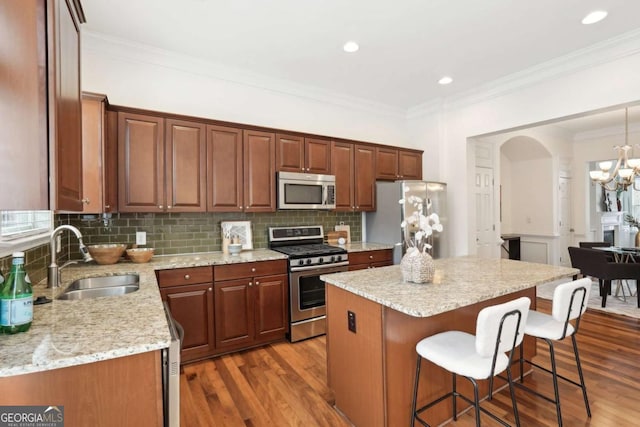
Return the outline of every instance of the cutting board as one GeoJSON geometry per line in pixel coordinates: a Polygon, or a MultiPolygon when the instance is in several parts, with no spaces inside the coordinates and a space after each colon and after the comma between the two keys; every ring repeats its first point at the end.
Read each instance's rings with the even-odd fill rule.
{"type": "Polygon", "coordinates": [[[327,233],[327,243],[330,244],[334,245],[338,244],[338,239],[341,237],[345,239],[346,242],[348,235],[347,231],[330,231],[328,232],[327,233]]]}

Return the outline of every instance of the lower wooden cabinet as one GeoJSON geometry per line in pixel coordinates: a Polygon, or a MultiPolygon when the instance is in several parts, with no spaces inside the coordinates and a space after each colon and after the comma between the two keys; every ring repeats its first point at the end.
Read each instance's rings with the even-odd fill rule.
{"type": "Polygon", "coordinates": [[[181,354],[182,362],[188,362],[285,338],[288,328],[288,280],[286,260],[277,260],[223,265],[162,270],[156,272],[162,299],[167,302],[173,316],[184,328],[183,348],[181,354]]]}
{"type": "Polygon", "coordinates": [[[393,263],[393,253],[391,249],[387,249],[383,250],[379,250],[356,252],[349,253],[349,271],[387,266],[394,264],[393,263]]]}
{"type": "Polygon", "coordinates": [[[215,350],[214,327],[213,280],[213,267],[204,267],[184,268],[158,271],[157,275],[162,299],[167,302],[171,311],[173,318],[182,325],[184,332],[183,345],[181,355],[181,361],[186,362],[203,358],[213,355],[215,350]]]}
{"type": "Polygon", "coordinates": [[[214,286],[216,351],[225,351],[248,347],[253,345],[284,338],[287,331],[288,321],[287,298],[288,276],[284,274],[269,276],[261,276],[215,282],[214,286]]]}

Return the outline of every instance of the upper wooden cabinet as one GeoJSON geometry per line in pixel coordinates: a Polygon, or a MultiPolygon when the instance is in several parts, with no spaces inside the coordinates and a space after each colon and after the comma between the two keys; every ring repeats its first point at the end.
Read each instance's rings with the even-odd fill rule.
{"type": "Polygon", "coordinates": [[[117,123],[113,113],[108,115],[106,108],[108,102],[105,95],[86,93],[82,94],[82,135],[83,177],[83,213],[94,213],[113,212],[117,211],[117,123]]]}
{"type": "Polygon", "coordinates": [[[280,134],[276,134],[276,171],[305,172],[321,174],[331,174],[331,141],[326,139],[316,138],[306,138],[299,136],[280,134]]]}
{"type": "Polygon", "coordinates": [[[169,119],[165,120],[160,117],[120,112],[118,119],[118,130],[119,182],[118,191],[120,212],[198,212],[206,210],[206,166],[205,125],[193,122],[169,119]]]}
{"type": "Polygon", "coordinates": [[[422,155],[418,152],[385,147],[376,147],[376,178],[382,180],[411,180],[413,179],[418,180],[422,179],[422,155]]]}
{"type": "Polygon", "coordinates": [[[2,55],[2,95],[0,99],[0,115],[3,121],[0,131],[0,139],[7,149],[0,157],[0,186],[2,192],[0,210],[51,209],[73,211],[82,211],[82,165],[80,87],[80,51],[79,24],[85,21],[79,2],[59,0],[0,1],[0,51],[2,55]]]}
{"type": "Polygon", "coordinates": [[[64,0],[47,1],[47,22],[54,25],[47,25],[48,37],[49,118],[50,152],[50,175],[55,178],[51,191],[52,200],[51,205],[56,211],[72,211],[79,212],[83,210],[82,125],[80,71],[80,23],[85,21],[78,1],[64,0]]]}
{"type": "Polygon", "coordinates": [[[332,158],[331,162],[332,168],[332,174],[336,176],[336,211],[370,211],[375,210],[375,151],[373,147],[345,142],[333,141],[331,150],[332,158]]]}
{"type": "Polygon", "coordinates": [[[236,128],[208,125],[206,129],[207,135],[207,210],[211,212],[242,212],[243,202],[243,157],[242,130],[236,128]]]}
{"type": "Polygon", "coordinates": [[[249,130],[243,130],[243,155],[244,199],[243,210],[247,212],[274,212],[276,204],[275,191],[276,191],[275,176],[275,134],[271,133],[249,130]]]}

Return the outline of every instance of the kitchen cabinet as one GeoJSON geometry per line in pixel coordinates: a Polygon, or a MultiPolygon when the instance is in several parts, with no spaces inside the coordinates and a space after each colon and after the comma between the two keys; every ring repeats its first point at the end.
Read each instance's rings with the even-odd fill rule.
{"type": "Polygon", "coordinates": [[[206,131],[207,135],[207,211],[212,212],[240,212],[244,203],[243,196],[243,155],[242,130],[238,128],[225,127],[221,126],[207,125],[206,131]]]}
{"type": "Polygon", "coordinates": [[[157,116],[120,112],[118,116],[118,199],[119,212],[202,212],[206,210],[206,164],[205,125],[195,122],[167,119],[157,116]]]}
{"type": "Polygon", "coordinates": [[[420,152],[411,151],[389,147],[376,147],[376,179],[383,180],[418,180],[422,179],[422,156],[420,152]]]}
{"type": "Polygon", "coordinates": [[[183,268],[168,270],[161,270],[156,273],[162,299],[168,303],[173,317],[184,329],[183,345],[181,355],[181,361],[186,362],[211,356],[214,352],[215,343],[214,338],[213,272],[213,267],[203,267],[183,268]]]}
{"type": "Polygon", "coordinates": [[[322,174],[331,174],[331,169],[330,165],[331,157],[331,141],[327,139],[317,138],[308,138],[300,136],[281,134],[276,134],[276,171],[303,172],[322,174]]]}
{"type": "Polygon", "coordinates": [[[107,213],[117,211],[117,134],[114,134],[113,115],[111,115],[111,127],[106,109],[108,102],[106,95],[88,93],[82,93],[82,127],[83,199],[83,213],[107,213]]]}
{"type": "Polygon", "coordinates": [[[386,249],[384,250],[379,250],[355,252],[351,252],[348,254],[349,258],[349,271],[388,266],[393,264],[393,253],[391,249],[386,249]]]}
{"type": "Polygon", "coordinates": [[[246,212],[275,212],[276,205],[275,190],[276,192],[275,175],[275,133],[247,130],[243,130],[243,204],[242,209],[246,212]]]}
{"type": "Polygon", "coordinates": [[[80,44],[79,25],[85,21],[80,2],[67,0],[0,1],[0,51],[2,55],[2,95],[0,99],[0,116],[3,120],[0,137],[8,150],[0,155],[0,186],[3,190],[0,206],[2,210],[47,209],[82,211],[82,168],[80,82],[80,44]]]}
{"type": "Polygon", "coordinates": [[[246,348],[255,345],[284,338],[288,327],[288,317],[287,292],[288,288],[287,265],[286,260],[278,260],[215,266],[214,271],[216,280],[214,284],[216,353],[246,348]]]}
{"type": "MultiPolygon", "coordinates": [[[[93,426],[110,427],[131,426],[150,427],[163,425],[163,405],[162,362],[161,351],[157,350],[62,368],[0,378],[0,390],[4,390],[2,397],[2,406],[10,406],[56,405],[64,408],[64,426],[93,426]]],[[[6,424],[4,425],[62,425],[62,423],[44,423],[20,422],[6,424]]]]}
{"type": "Polygon", "coordinates": [[[333,141],[331,150],[332,158],[331,162],[332,168],[332,173],[336,178],[336,211],[375,211],[375,148],[370,146],[338,141],[333,141]]]}

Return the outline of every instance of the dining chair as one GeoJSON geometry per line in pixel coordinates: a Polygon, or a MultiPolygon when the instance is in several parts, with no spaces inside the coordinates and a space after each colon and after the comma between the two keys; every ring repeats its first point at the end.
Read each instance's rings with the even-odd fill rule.
{"type": "Polygon", "coordinates": [[[420,413],[452,396],[453,401],[453,419],[457,420],[456,398],[459,397],[473,405],[475,410],[476,426],[480,426],[480,411],[484,412],[503,425],[510,426],[507,422],[480,406],[478,380],[489,380],[489,401],[492,397],[493,377],[506,370],[516,426],[520,425],[511,371],[514,349],[522,342],[524,329],[531,301],[526,296],[505,303],[484,308],[478,314],[476,321],[476,335],[460,331],[446,331],[425,338],[416,344],[417,360],[413,394],[411,427],[416,420],[424,426],[430,426],[420,417],[420,413]],[[428,403],[420,408],[416,408],[422,358],[452,373],[452,391],[428,403]],[[473,384],[474,396],[472,400],[457,391],[457,375],[463,376],[473,384]]]}
{"type": "Polygon", "coordinates": [[[558,383],[558,377],[581,388],[587,415],[591,418],[591,413],[575,335],[578,333],[581,315],[586,311],[591,285],[591,279],[584,278],[556,286],[554,291],[552,303],[552,314],[548,314],[533,310],[529,312],[525,325],[524,334],[538,338],[543,339],[549,347],[551,370],[534,362],[524,359],[523,345],[520,349],[520,382],[524,383],[524,362],[552,374],[554,393],[553,399],[521,384],[516,383],[517,386],[542,398],[556,405],[556,411],[558,426],[562,426],[562,419],[558,383]],[[559,374],[557,369],[553,342],[562,340],[570,335],[572,340],[574,355],[579,378],[578,382],[559,374]]]}

